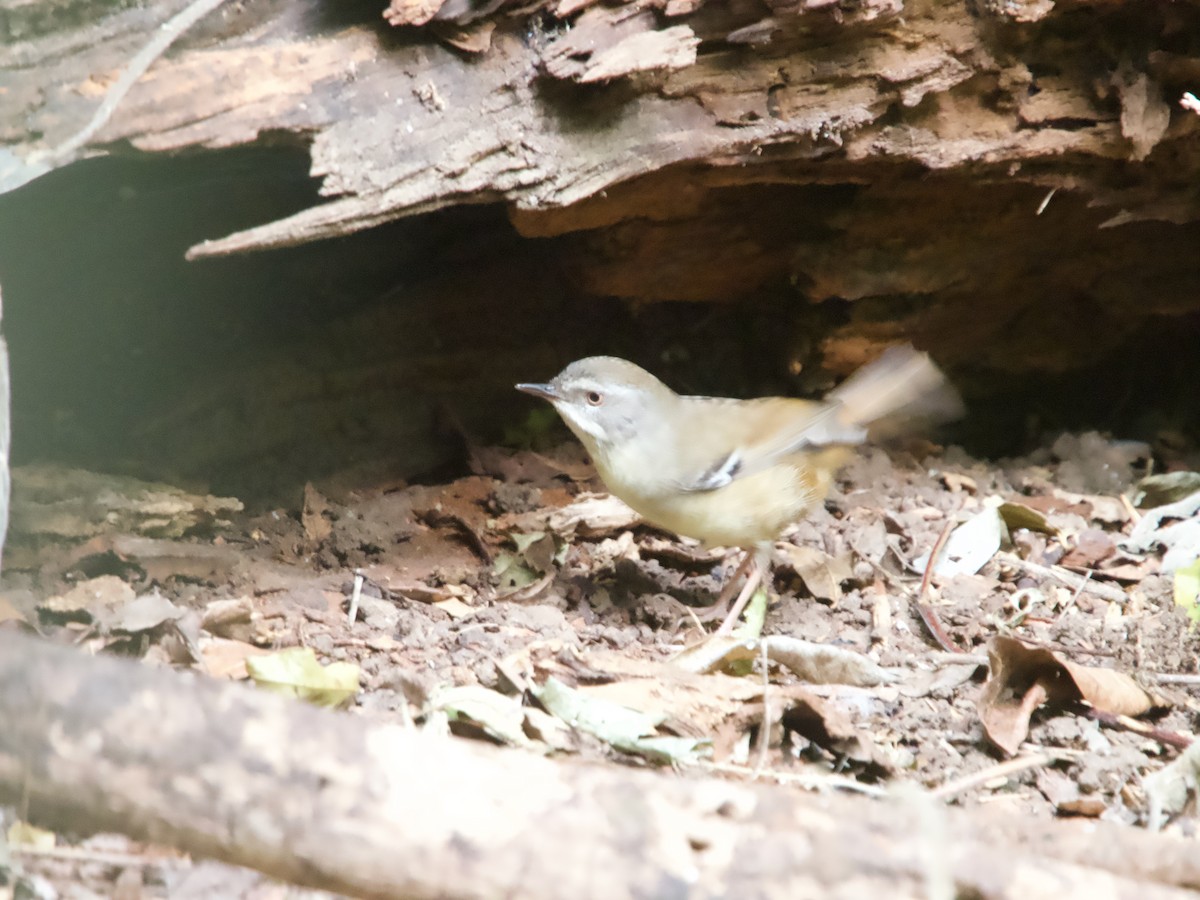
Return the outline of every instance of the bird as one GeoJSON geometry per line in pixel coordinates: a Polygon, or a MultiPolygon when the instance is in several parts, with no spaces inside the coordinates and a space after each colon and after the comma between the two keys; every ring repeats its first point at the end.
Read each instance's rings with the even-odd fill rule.
{"type": "Polygon", "coordinates": [[[588,452],[605,487],[653,525],[708,545],[744,549],[746,555],[713,608],[723,613],[741,576],[747,580],[716,634],[728,635],[769,568],[770,548],[783,531],[823,501],[841,467],[849,460],[854,448],[872,438],[895,435],[917,419],[944,420],[962,413],[959,395],[929,356],[905,344],[892,346],[818,401],[787,397],[749,399],[680,395],[644,368],[615,356],[596,356],[573,361],[548,383],[519,383],[515,389],[550,402],[588,452]]]}

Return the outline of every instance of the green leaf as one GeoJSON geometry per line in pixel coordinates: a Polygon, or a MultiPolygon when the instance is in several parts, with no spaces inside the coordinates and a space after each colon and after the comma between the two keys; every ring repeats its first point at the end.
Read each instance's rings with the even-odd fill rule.
{"type": "Polygon", "coordinates": [[[499,585],[502,590],[515,590],[528,586],[539,579],[540,574],[527,565],[521,557],[512,553],[502,552],[496,555],[493,565],[493,570],[498,579],[499,585]]]}
{"type": "Polygon", "coordinates": [[[1058,534],[1058,529],[1049,524],[1046,518],[1042,513],[1022,504],[1010,502],[1004,502],[998,508],[999,515],[1010,532],[1023,528],[1032,531],[1039,532],[1053,536],[1058,534]]]}
{"type": "Polygon", "coordinates": [[[359,685],[359,667],[353,663],[335,662],[322,667],[311,648],[298,647],[284,650],[273,654],[247,658],[246,667],[251,679],[262,688],[288,696],[296,697],[319,706],[337,707],[348,703],[357,693],[359,685]]]}
{"type": "Polygon", "coordinates": [[[1200,605],[1198,601],[1200,597],[1200,558],[1190,564],[1175,571],[1174,590],[1174,602],[1185,609],[1193,622],[1200,623],[1200,605]]]}
{"type": "Polygon", "coordinates": [[[743,623],[733,632],[733,636],[740,641],[757,639],[761,635],[765,620],[768,604],[768,594],[765,586],[760,586],[750,600],[743,614],[743,623]]]}
{"type": "Polygon", "coordinates": [[[526,533],[512,533],[510,537],[517,549],[518,553],[523,554],[528,550],[528,548],[545,537],[545,532],[541,531],[526,533]]]}
{"type": "Polygon", "coordinates": [[[532,692],[547,710],[572,727],[590,733],[619,750],[640,755],[660,763],[681,764],[693,763],[711,754],[711,741],[671,736],[660,736],[654,733],[665,717],[664,713],[646,713],[602,699],[588,696],[551,677],[542,686],[532,688],[532,692]]]}
{"type": "Polygon", "coordinates": [[[431,702],[431,708],[444,711],[451,720],[470,722],[498,741],[519,746],[529,746],[533,744],[526,735],[523,728],[525,712],[519,699],[503,695],[496,691],[477,685],[464,685],[437,690],[431,702]]]}

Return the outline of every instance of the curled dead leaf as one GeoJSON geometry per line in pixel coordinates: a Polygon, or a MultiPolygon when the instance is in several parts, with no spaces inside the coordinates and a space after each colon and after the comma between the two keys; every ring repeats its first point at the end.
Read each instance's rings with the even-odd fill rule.
{"type": "Polygon", "coordinates": [[[769,660],[787,669],[808,684],[842,684],[866,687],[895,682],[899,677],[863,655],[847,649],[807,641],[787,635],[773,635],[758,640],[714,635],[696,646],[686,649],[671,659],[672,664],[688,671],[701,673],[722,670],[746,670],[746,665],[765,653],[769,660]]]}
{"type": "Polygon", "coordinates": [[[1136,716],[1167,705],[1165,700],[1144,690],[1130,676],[1113,670],[1079,665],[1061,660],[1049,650],[1027,647],[1016,639],[996,637],[989,647],[989,677],[979,701],[979,712],[989,739],[1008,754],[1013,755],[1027,736],[1030,718],[1035,709],[1044,704],[1060,705],[1078,701],[1086,702],[1096,709],[1117,715],[1136,716]]]}
{"type": "Polygon", "coordinates": [[[789,544],[777,545],[782,562],[793,570],[801,578],[809,592],[815,598],[835,603],[842,598],[842,582],[850,578],[852,571],[848,556],[834,557],[814,547],[789,544]]]}

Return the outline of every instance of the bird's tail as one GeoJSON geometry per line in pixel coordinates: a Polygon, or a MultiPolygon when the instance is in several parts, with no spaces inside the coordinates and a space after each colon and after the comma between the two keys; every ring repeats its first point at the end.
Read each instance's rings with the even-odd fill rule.
{"type": "Polygon", "coordinates": [[[961,396],[928,355],[906,344],[890,348],[880,357],[857,371],[827,396],[826,401],[837,405],[836,417],[842,425],[866,429],[873,439],[885,438],[921,425],[929,425],[957,418],[964,412],[961,396]]]}

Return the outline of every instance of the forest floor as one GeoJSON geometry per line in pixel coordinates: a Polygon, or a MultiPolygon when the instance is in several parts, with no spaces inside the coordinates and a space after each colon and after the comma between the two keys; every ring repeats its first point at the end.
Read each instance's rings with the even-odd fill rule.
{"type": "MultiPolygon", "coordinates": [[[[0,605],[0,627],[22,627],[62,641],[227,678],[288,681],[270,673],[269,660],[284,648],[310,647],[322,663],[353,663],[348,690],[299,674],[291,689],[346,705],[348,714],[452,731],[465,737],[614,765],[671,767],[680,778],[696,772],[776,782],[796,790],[833,789],[883,794],[902,781],[917,784],[962,807],[999,806],[1030,817],[1088,816],[1144,827],[1152,805],[1143,779],[1177,760],[1200,710],[1199,641],[1175,575],[1163,569],[1163,546],[1181,547],[1164,530],[1196,512],[1161,516],[1142,510],[1175,497],[1138,497],[1146,447],[1069,434],[1030,458],[990,463],[932,445],[866,450],[844,470],[830,498],[777,544],[763,628],[716,641],[692,613],[711,603],[739,561],[732,551],[702,548],[646,526],[605,493],[577,446],[569,443],[545,453],[479,448],[471,453],[472,474],[445,484],[394,486],[332,498],[307,487],[302,508],[244,517],[180,491],[173,512],[128,482],[111,485],[99,521],[47,535],[54,501],[42,501],[40,538],[15,536],[0,605]]],[[[5,823],[17,872],[37,897],[314,897],[247,872],[111,836],[45,835],[15,826],[11,809],[5,823]]],[[[1167,826],[1191,833],[1185,816],[1167,826]]]]}

